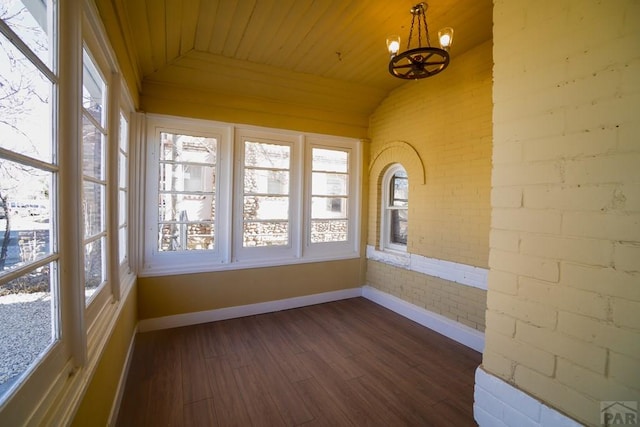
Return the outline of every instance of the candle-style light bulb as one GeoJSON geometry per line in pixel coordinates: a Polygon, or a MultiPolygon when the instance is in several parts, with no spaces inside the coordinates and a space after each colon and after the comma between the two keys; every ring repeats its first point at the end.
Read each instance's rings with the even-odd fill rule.
{"type": "Polygon", "coordinates": [[[400,47],[400,36],[396,35],[392,35],[388,37],[387,36],[386,42],[389,53],[392,57],[396,55],[399,51],[400,47]]]}
{"type": "Polygon", "coordinates": [[[450,26],[445,28],[441,29],[438,33],[439,42],[442,49],[446,51],[448,51],[452,43],[453,35],[453,30],[450,26]]]}

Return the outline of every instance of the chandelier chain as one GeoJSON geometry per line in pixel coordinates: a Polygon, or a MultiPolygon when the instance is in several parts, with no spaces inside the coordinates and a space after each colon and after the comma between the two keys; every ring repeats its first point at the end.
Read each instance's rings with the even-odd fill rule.
{"type": "Polygon", "coordinates": [[[407,47],[406,49],[408,50],[412,47],[410,46],[411,42],[413,33],[415,18],[416,15],[414,14],[412,18],[410,32],[409,31],[409,36],[407,42],[407,47]]]}
{"type": "Polygon", "coordinates": [[[428,28],[426,18],[426,11],[423,10],[422,17],[423,22],[425,30],[427,46],[431,46],[428,28]]]}

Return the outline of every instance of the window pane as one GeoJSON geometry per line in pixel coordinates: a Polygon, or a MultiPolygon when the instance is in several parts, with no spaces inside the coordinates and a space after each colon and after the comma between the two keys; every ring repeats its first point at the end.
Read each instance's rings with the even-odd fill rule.
{"type": "Polygon", "coordinates": [[[27,60],[4,36],[0,34],[0,147],[50,163],[52,159],[52,116],[52,105],[51,101],[52,85],[48,79],[27,60]]]}
{"type": "Polygon", "coordinates": [[[290,198],[288,196],[290,190],[289,181],[289,173],[291,150],[290,146],[284,145],[245,141],[244,146],[245,156],[243,213],[244,222],[243,229],[243,247],[256,247],[285,245],[289,243],[288,226],[290,198]]]}
{"type": "Polygon", "coordinates": [[[310,237],[311,243],[318,243],[347,241],[348,211],[349,181],[348,168],[348,152],[337,150],[317,148],[312,148],[312,179],[311,222],[310,237]]]}
{"type": "Polygon", "coordinates": [[[280,194],[285,195],[289,194],[289,171],[256,169],[245,169],[244,186],[244,193],[271,194],[280,194]]]}
{"type": "Polygon", "coordinates": [[[161,222],[168,221],[202,221],[206,220],[213,221],[215,217],[215,199],[213,195],[207,195],[197,196],[191,195],[167,193],[160,195],[159,216],[161,222]]]}
{"type": "Polygon", "coordinates": [[[199,165],[179,163],[161,163],[160,191],[178,191],[201,192],[213,192],[215,187],[215,167],[211,165],[199,165]]]}
{"type": "Polygon", "coordinates": [[[118,184],[120,188],[124,188],[128,187],[127,177],[128,165],[128,159],[126,155],[121,152],[119,153],[118,168],[119,172],[118,176],[119,176],[118,180],[119,184],[118,184]]]}
{"type": "Polygon", "coordinates": [[[335,218],[347,218],[347,209],[348,203],[346,198],[334,197],[312,197],[312,219],[335,218]]]}
{"type": "Polygon", "coordinates": [[[129,131],[127,118],[121,111],[119,123],[119,143],[118,174],[119,196],[118,201],[119,217],[118,221],[119,227],[118,245],[119,261],[120,264],[124,263],[128,256],[128,228],[127,226],[128,220],[128,145],[129,131]]]}
{"type": "Polygon", "coordinates": [[[244,196],[244,220],[263,220],[278,219],[286,221],[289,217],[289,198],[287,197],[250,196],[244,196]]]}
{"type": "Polygon", "coordinates": [[[56,306],[54,303],[52,289],[55,285],[54,279],[56,268],[56,263],[51,263],[30,271],[22,276],[0,286],[0,317],[3,321],[0,331],[0,380],[0,398],[16,382],[21,375],[27,371],[45,350],[50,345],[58,338],[56,306]]]}
{"type": "Polygon", "coordinates": [[[189,162],[215,164],[216,160],[217,139],[213,138],[176,134],[162,132],[160,135],[160,160],[163,161],[189,162]]]}
{"type": "Polygon", "coordinates": [[[15,269],[38,260],[52,253],[53,249],[51,243],[51,206],[49,198],[53,177],[52,173],[6,160],[0,158],[0,272],[15,269]]]}
{"type": "Polygon", "coordinates": [[[285,145],[271,144],[245,141],[245,167],[255,167],[275,169],[289,169],[290,163],[290,147],[285,145]]]}
{"type": "Polygon", "coordinates": [[[83,52],[83,85],[82,100],[84,109],[95,119],[97,123],[104,127],[106,118],[105,83],[102,77],[98,71],[93,61],[85,49],[83,52]]]}
{"type": "Polygon", "coordinates": [[[391,206],[404,207],[408,206],[408,179],[404,172],[397,172],[392,178],[390,183],[391,187],[391,206]]]}
{"type": "Polygon", "coordinates": [[[250,196],[244,196],[244,207],[243,211],[245,220],[272,220],[277,219],[286,221],[289,216],[289,198],[287,197],[250,196]]]}
{"type": "Polygon", "coordinates": [[[312,153],[312,169],[315,171],[337,172],[348,173],[348,153],[344,151],[332,150],[316,148],[313,148],[312,153]]]}
{"type": "Polygon", "coordinates": [[[37,1],[33,1],[3,0],[0,4],[0,17],[45,64],[51,68],[52,61],[51,60],[51,41],[48,34],[52,34],[48,27],[48,2],[43,0],[37,1]]]}
{"type": "Polygon", "coordinates": [[[312,173],[312,191],[313,195],[337,195],[346,196],[348,193],[348,175],[344,174],[340,174],[317,172],[312,173]]]}
{"type": "Polygon", "coordinates": [[[119,192],[119,196],[118,209],[119,210],[118,221],[119,226],[120,226],[124,225],[127,221],[127,192],[125,191],[120,190],[119,192]]]}
{"type": "Polygon", "coordinates": [[[408,221],[408,211],[404,209],[395,209],[391,210],[390,237],[390,242],[393,243],[407,245],[408,221]]]}
{"type": "Polygon", "coordinates": [[[127,227],[123,227],[119,228],[119,262],[122,263],[126,260],[127,256],[127,250],[128,240],[127,231],[127,227]]]}
{"type": "Polygon", "coordinates": [[[162,132],[160,136],[160,180],[158,239],[158,250],[163,251],[214,250],[214,231],[215,207],[217,138],[195,136],[162,132]]]}
{"type": "Polygon", "coordinates": [[[243,232],[243,246],[246,247],[283,246],[288,244],[288,222],[245,222],[243,232]]]}
{"type": "Polygon", "coordinates": [[[128,153],[129,130],[129,126],[128,121],[124,113],[121,112],[120,116],[119,129],[119,148],[122,153],[128,153]]]}
{"type": "Polygon", "coordinates": [[[89,176],[98,179],[103,179],[104,150],[103,149],[103,135],[87,117],[83,116],[82,126],[83,124],[83,172],[85,176],[89,176]]]}
{"type": "Polygon", "coordinates": [[[179,222],[177,223],[167,223],[159,224],[160,236],[160,251],[174,251],[197,250],[210,250],[214,249],[214,223],[189,223],[179,222]]]}
{"type": "Polygon", "coordinates": [[[311,242],[314,243],[347,241],[348,233],[348,220],[311,220],[311,242]]]}
{"type": "Polygon", "coordinates": [[[85,299],[87,302],[98,289],[105,280],[105,259],[103,255],[105,252],[106,238],[102,237],[85,245],[85,299]]]}
{"type": "Polygon", "coordinates": [[[104,194],[104,186],[100,184],[85,181],[83,185],[84,190],[83,211],[85,238],[88,238],[96,235],[104,231],[103,218],[104,194]]]}

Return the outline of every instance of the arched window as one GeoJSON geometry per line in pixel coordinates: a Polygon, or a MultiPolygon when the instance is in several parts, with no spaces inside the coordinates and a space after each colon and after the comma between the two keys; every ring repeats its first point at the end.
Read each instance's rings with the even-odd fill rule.
{"type": "Polygon", "coordinates": [[[382,185],[382,192],[381,235],[380,242],[383,250],[389,250],[406,251],[408,231],[408,201],[409,193],[408,176],[404,168],[399,164],[393,164],[386,172],[383,178],[382,185]]]}

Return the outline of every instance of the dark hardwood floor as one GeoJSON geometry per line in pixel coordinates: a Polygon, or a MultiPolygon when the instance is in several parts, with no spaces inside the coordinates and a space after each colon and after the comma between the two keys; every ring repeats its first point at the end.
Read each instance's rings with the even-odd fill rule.
{"type": "Polygon", "coordinates": [[[480,354],[365,299],[355,298],[346,300],[267,314],[174,329],[138,334],[118,420],[118,426],[275,426],[285,425],[329,426],[475,426],[472,413],[474,370],[482,362],[480,354]]]}

